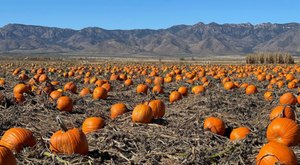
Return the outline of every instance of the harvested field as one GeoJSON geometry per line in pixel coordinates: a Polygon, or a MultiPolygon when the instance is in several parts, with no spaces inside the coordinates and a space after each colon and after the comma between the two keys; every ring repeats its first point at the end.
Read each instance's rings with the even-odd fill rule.
{"type": "MultiPolygon", "coordinates": [[[[267,128],[270,123],[269,115],[273,108],[279,104],[279,97],[286,92],[291,92],[298,96],[298,88],[288,88],[286,76],[291,71],[296,80],[300,78],[297,65],[281,65],[278,72],[273,71],[276,65],[256,65],[250,66],[251,70],[245,71],[246,65],[203,65],[147,63],[143,64],[133,63],[105,63],[101,65],[88,65],[82,66],[76,63],[41,63],[37,64],[12,62],[8,63],[1,63],[0,78],[5,78],[5,84],[0,86],[0,91],[5,99],[0,100],[0,137],[9,129],[15,127],[26,128],[33,132],[38,143],[33,147],[25,147],[18,153],[14,153],[18,164],[255,164],[256,156],[263,145],[267,143],[266,132],[267,128]],[[56,116],[60,116],[68,128],[80,128],[84,120],[88,117],[102,117],[105,121],[105,127],[86,135],[89,151],[87,155],[71,154],[56,154],[50,151],[50,137],[61,128],[56,121],[56,116]],[[145,124],[132,122],[132,111],[136,105],[154,99],[158,99],[164,102],[166,109],[163,118],[153,119],[151,123],[145,124]],[[45,89],[46,83],[52,81],[58,81],[60,85],[54,85],[54,89],[64,89],[64,85],[68,82],[74,82],[77,87],[77,92],[63,91],[63,95],[71,97],[74,105],[72,112],[65,112],[57,110],[55,101],[51,100],[46,92],[38,89],[45,89]],[[107,99],[94,100],[91,94],[81,98],[78,94],[85,86],[93,90],[96,86],[95,83],[83,83],[86,72],[91,72],[90,80],[94,76],[98,79],[107,80],[113,89],[108,92],[107,99]],[[163,84],[164,94],[156,94],[151,92],[154,83],[147,84],[149,88],[147,94],[136,94],[136,88],[137,84],[145,84],[146,77],[154,80],[155,76],[150,75],[153,70],[160,76],[165,77],[169,73],[179,69],[181,73],[173,74],[173,81],[163,84]],[[46,82],[37,82],[35,85],[31,85],[30,92],[24,93],[25,101],[17,103],[14,97],[13,88],[20,82],[27,84],[39,68],[45,68],[44,72],[49,78],[46,82]],[[212,116],[220,118],[225,122],[226,130],[224,135],[218,135],[204,129],[203,125],[205,119],[212,116]],[[245,95],[245,89],[241,87],[225,90],[222,81],[228,76],[232,82],[254,84],[259,92],[249,95],[245,95]],[[284,80],[284,85],[279,88],[275,83],[272,90],[267,88],[271,80],[258,81],[257,75],[263,73],[275,75],[274,77],[282,77],[277,81],[284,80]],[[231,131],[240,126],[248,127],[251,131],[245,139],[234,141],[229,139],[231,131]],[[110,116],[110,107],[116,103],[124,103],[129,111],[113,120],[110,116]],[[173,103],[169,102],[169,96],[172,91],[176,91],[181,86],[188,87],[188,95],[173,103]],[[110,80],[112,72],[117,74],[126,73],[133,81],[133,85],[125,86],[123,80],[110,80]],[[192,93],[192,88],[198,85],[205,85],[205,91],[198,94],[192,93]],[[209,83],[202,82],[199,73],[202,67],[205,72],[205,76],[209,83]],[[272,101],[266,101],[263,94],[267,91],[272,91],[272,101]],[[19,75],[23,72],[28,76],[28,80],[20,80],[19,75]],[[245,69],[242,73],[247,73],[246,77],[237,77],[241,68],[245,69]],[[175,75],[181,75],[183,80],[176,80],[175,75]],[[223,76],[216,78],[217,72],[223,72],[223,76]],[[12,75],[16,68],[20,68],[19,73],[12,75]],[[66,76],[70,71],[74,71],[74,76],[66,76]],[[129,73],[126,68],[130,67],[133,72],[129,73]],[[191,78],[185,73],[195,74],[191,78]],[[147,70],[147,74],[143,75],[142,70],[147,70]],[[55,71],[48,70],[55,67],[55,71]],[[215,75],[210,73],[214,71],[215,75]]],[[[294,152],[298,160],[300,160],[300,149],[298,145],[290,147],[294,152]]],[[[300,116],[297,104],[291,105],[295,110],[296,116],[300,116]]]]}

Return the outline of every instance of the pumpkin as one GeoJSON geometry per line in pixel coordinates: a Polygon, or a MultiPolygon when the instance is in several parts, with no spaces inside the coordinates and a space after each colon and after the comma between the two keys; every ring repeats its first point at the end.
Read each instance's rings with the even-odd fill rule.
{"type": "Polygon", "coordinates": [[[150,106],[144,104],[140,104],[138,105],[134,108],[134,109],[132,113],[132,120],[133,122],[142,123],[149,123],[151,122],[153,118],[153,114],[150,106]]]}
{"type": "Polygon", "coordinates": [[[225,125],[223,121],[223,120],[220,119],[216,117],[209,117],[205,119],[204,124],[204,129],[207,130],[208,130],[216,134],[220,135],[224,135],[225,133],[225,125]]]}
{"type": "Polygon", "coordinates": [[[188,88],[184,86],[180,86],[182,87],[179,87],[178,92],[183,96],[187,96],[188,94],[188,88]]]}
{"type": "Polygon", "coordinates": [[[106,89],[102,87],[96,87],[93,92],[93,98],[94,100],[105,99],[107,98],[108,93],[106,89]]]}
{"type": "Polygon", "coordinates": [[[110,92],[112,89],[110,84],[108,83],[106,83],[101,86],[101,87],[105,88],[107,92],[110,92]]]}
{"type": "Polygon", "coordinates": [[[246,89],[246,93],[247,95],[254,94],[258,92],[256,86],[252,85],[249,85],[246,89]]]}
{"type": "Polygon", "coordinates": [[[268,91],[264,93],[264,99],[267,101],[272,101],[273,99],[273,93],[269,91],[268,91]]]}
{"type": "Polygon", "coordinates": [[[72,154],[76,153],[79,154],[86,155],[88,152],[88,143],[85,135],[80,129],[76,128],[75,128],[68,130],[61,121],[58,120],[61,127],[61,130],[58,131],[53,134],[50,139],[50,151],[55,153],[72,154]]]}
{"type": "Polygon", "coordinates": [[[294,153],[293,150],[286,146],[279,143],[274,142],[270,142],[266,144],[260,149],[260,150],[256,158],[256,164],[259,165],[272,165],[279,164],[294,165],[298,165],[297,158],[294,153]]]}
{"type": "Polygon", "coordinates": [[[150,106],[152,111],[152,114],[154,118],[160,118],[164,116],[165,112],[165,104],[160,100],[153,100],[149,102],[145,102],[145,104],[150,106]]]}
{"type": "Polygon", "coordinates": [[[162,77],[157,76],[157,78],[156,76],[153,82],[155,85],[163,85],[164,83],[164,78],[162,77]]]}
{"type": "Polygon", "coordinates": [[[5,83],[5,79],[1,79],[0,77],[0,85],[5,85],[6,81],[5,83]]]}
{"type": "Polygon", "coordinates": [[[38,81],[41,82],[39,83],[44,82],[48,80],[48,76],[45,74],[41,74],[38,79],[38,81]]]}
{"type": "Polygon", "coordinates": [[[286,118],[276,118],[268,126],[266,135],[269,142],[276,142],[281,143],[288,146],[296,145],[298,143],[298,139],[297,138],[300,132],[299,127],[296,122],[290,119],[286,118]]]}
{"type": "Polygon", "coordinates": [[[90,88],[85,88],[87,87],[83,88],[79,93],[80,98],[81,97],[85,97],[87,95],[91,93],[91,92],[90,88]]]}
{"type": "Polygon", "coordinates": [[[13,93],[17,93],[22,94],[28,91],[29,90],[27,86],[24,84],[18,84],[14,87],[13,92],[13,93]]]}
{"type": "Polygon", "coordinates": [[[11,128],[5,132],[1,139],[0,144],[0,145],[4,146],[8,148],[12,151],[19,152],[24,148],[22,147],[32,147],[36,144],[36,140],[33,135],[31,131],[27,129],[23,128],[15,127],[17,128],[11,128]]]}
{"type": "Polygon", "coordinates": [[[200,85],[198,86],[194,86],[192,89],[192,93],[197,94],[201,94],[199,93],[205,92],[205,90],[204,86],[200,85]]]}
{"type": "Polygon", "coordinates": [[[133,84],[133,81],[130,79],[128,79],[124,81],[125,86],[129,86],[133,84]]]}
{"type": "Polygon", "coordinates": [[[223,84],[225,85],[223,85],[225,90],[230,90],[236,87],[234,83],[230,81],[228,81],[223,84]]]}
{"type": "Polygon", "coordinates": [[[50,98],[54,99],[52,100],[57,100],[58,98],[62,96],[62,92],[55,90],[57,91],[52,91],[50,94],[50,98]]]}
{"type": "Polygon", "coordinates": [[[142,93],[147,94],[148,88],[148,86],[144,84],[139,84],[136,89],[137,94],[138,93],[142,93]]]}
{"type": "Polygon", "coordinates": [[[127,108],[125,104],[121,103],[117,103],[113,105],[112,105],[110,109],[110,115],[111,119],[114,119],[119,116],[127,112],[127,108]]]}
{"type": "Polygon", "coordinates": [[[288,118],[292,120],[295,120],[295,113],[293,109],[291,109],[293,108],[289,106],[285,106],[279,105],[280,106],[276,106],[272,111],[270,114],[269,118],[271,119],[269,120],[272,120],[276,118],[288,118]]]}
{"type": "Polygon", "coordinates": [[[251,132],[249,128],[245,127],[238,127],[240,128],[233,129],[231,133],[230,134],[230,140],[240,140],[246,138],[247,135],[251,132]]]}
{"type": "Polygon", "coordinates": [[[16,102],[19,103],[21,103],[25,101],[25,98],[23,94],[19,93],[14,93],[14,97],[16,102]]]}
{"type": "Polygon", "coordinates": [[[159,85],[155,85],[152,89],[152,92],[158,94],[163,94],[164,92],[163,87],[159,85]]]}
{"type": "Polygon", "coordinates": [[[104,127],[105,123],[105,121],[100,117],[88,117],[90,118],[86,118],[83,123],[82,126],[82,130],[84,134],[87,134],[95,131],[104,127]]]}
{"type": "Polygon", "coordinates": [[[57,101],[57,109],[61,111],[65,111],[70,112],[73,110],[73,102],[71,98],[67,96],[62,96],[58,98],[57,101]]]}
{"type": "Polygon", "coordinates": [[[66,83],[64,87],[64,91],[71,91],[72,93],[76,93],[77,89],[77,87],[73,82],[70,82],[66,83]]]}
{"type": "Polygon", "coordinates": [[[17,165],[17,163],[15,157],[10,149],[4,146],[3,147],[0,143],[0,165],[17,165]]]}
{"type": "Polygon", "coordinates": [[[178,92],[178,91],[174,91],[170,93],[172,94],[169,95],[169,101],[172,103],[182,99],[182,97],[181,93],[178,92]]]}
{"type": "Polygon", "coordinates": [[[283,105],[295,105],[297,103],[297,99],[296,98],[291,92],[286,92],[288,93],[284,93],[281,97],[280,95],[279,102],[282,106],[283,105]]]}

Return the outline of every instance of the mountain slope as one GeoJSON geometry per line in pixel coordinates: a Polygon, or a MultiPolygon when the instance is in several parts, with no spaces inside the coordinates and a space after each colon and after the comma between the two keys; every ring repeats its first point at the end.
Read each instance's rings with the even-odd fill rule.
{"type": "Polygon", "coordinates": [[[170,55],[185,55],[189,54],[204,55],[213,55],[244,54],[256,51],[288,51],[294,54],[300,54],[300,23],[277,24],[265,23],[256,25],[248,24],[222,24],[212,23],[208,24],[200,23],[193,25],[177,25],[166,29],[152,30],[148,29],[128,30],[107,30],[95,27],[90,27],[79,30],[16,24],[8,24],[0,29],[0,52],[20,52],[24,51],[31,52],[90,52],[102,54],[131,54],[140,53],[170,55]]]}

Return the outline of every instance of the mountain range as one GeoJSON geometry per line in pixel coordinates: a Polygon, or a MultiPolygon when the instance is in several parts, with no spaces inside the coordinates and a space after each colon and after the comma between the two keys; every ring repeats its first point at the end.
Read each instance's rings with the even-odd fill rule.
{"type": "Polygon", "coordinates": [[[265,23],[254,25],[249,23],[235,24],[222,24],[212,23],[208,24],[200,23],[192,25],[178,25],[165,29],[152,30],[148,29],[120,30],[108,30],[96,27],[89,27],[79,30],[18,24],[9,24],[0,28],[0,53],[19,52],[37,52],[41,53],[46,52],[58,53],[65,52],[69,53],[76,52],[84,53],[115,54],[123,55],[130,54],[176,55],[193,55],[197,56],[212,55],[241,55],[261,51],[286,51],[296,55],[300,55],[300,23],[294,23],[279,24],[269,23],[265,23]]]}

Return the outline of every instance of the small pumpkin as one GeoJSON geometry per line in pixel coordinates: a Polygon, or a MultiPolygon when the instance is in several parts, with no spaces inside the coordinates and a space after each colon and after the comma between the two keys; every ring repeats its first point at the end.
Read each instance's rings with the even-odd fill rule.
{"type": "Polygon", "coordinates": [[[298,139],[297,139],[300,132],[298,124],[294,121],[290,119],[286,118],[276,118],[268,126],[266,135],[269,142],[276,142],[281,143],[288,146],[296,145],[298,143],[298,139]]]}
{"type": "Polygon", "coordinates": [[[260,149],[260,150],[256,158],[256,165],[272,165],[279,164],[294,165],[298,165],[297,158],[294,153],[293,150],[286,146],[279,143],[274,142],[270,142],[266,144],[260,149]]]}
{"type": "Polygon", "coordinates": [[[0,144],[0,165],[17,165],[16,159],[14,155],[10,149],[0,144]]]}
{"type": "Polygon", "coordinates": [[[4,146],[8,148],[12,151],[19,152],[24,148],[22,147],[32,147],[36,144],[36,140],[31,131],[27,129],[23,128],[15,127],[17,128],[11,128],[5,132],[1,139],[0,144],[0,145],[4,146]]]}
{"type": "Polygon", "coordinates": [[[52,91],[50,94],[50,98],[54,99],[52,100],[57,100],[58,98],[62,96],[62,92],[55,90],[56,91],[52,91]]]}
{"type": "Polygon", "coordinates": [[[91,94],[91,92],[90,88],[84,87],[86,88],[84,88],[79,92],[79,96],[82,97],[84,97],[90,94],[91,94]]]}
{"type": "Polygon", "coordinates": [[[150,106],[152,111],[152,114],[154,118],[162,118],[164,116],[165,112],[165,104],[160,100],[152,100],[149,102],[145,102],[145,104],[150,106]]]}
{"type": "Polygon", "coordinates": [[[230,140],[240,140],[246,138],[247,135],[251,132],[249,128],[245,127],[238,127],[240,128],[233,129],[231,133],[230,134],[230,140]]]}
{"type": "Polygon", "coordinates": [[[77,88],[76,84],[72,82],[67,82],[69,83],[66,83],[64,87],[64,91],[71,91],[72,93],[76,93],[77,92],[77,88]]]}
{"type": "Polygon", "coordinates": [[[104,127],[105,123],[105,121],[100,117],[88,117],[90,118],[86,118],[83,123],[82,126],[82,130],[84,134],[87,134],[95,131],[104,127]]]}
{"type": "Polygon", "coordinates": [[[150,106],[144,104],[140,104],[138,105],[134,108],[134,109],[132,113],[132,120],[133,122],[142,123],[149,123],[151,122],[153,118],[153,114],[150,106]]]}
{"type": "Polygon", "coordinates": [[[110,112],[111,116],[110,114],[111,119],[114,119],[119,116],[127,112],[127,108],[125,104],[121,103],[117,103],[113,105],[112,105],[110,109],[110,112]]]}
{"type": "Polygon", "coordinates": [[[257,93],[258,91],[257,92],[257,87],[254,85],[249,85],[248,87],[247,85],[246,92],[247,96],[248,95],[257,93]]]}
{"type": "Polygon", "coordinates": [[[264,99],[267,101],[272,101],[273,99],[273,93],[269,91],[268,91],[264,93],[264,99]]]}
{"type": "Polygon", "coordinates": [[[102,87],[96,87],[93,92],[93,98],[94,100],[105,99],[107,98],[108,93],[106,89],[102,87]]]}
{"type": "Polygon", "coordinates": [[[228,81],[223,84],[225,85],[223,85],[225,90],[230,90],[236,87],[234,83],[232,81],[228,81]]]}
{"type": "Polygon", "coordinates": [[[209,117],[205,119],[204,124],[204,129],[207,130],[208,130],[216,134],[220,135],[224,135],[225,133],[225,123],[220,118],[214,117],[209,117]]]}
{"type": "Polygon", "coordinates": [[[148,86],[144,84],[139,84],[136,89],[136,91],[138,94],[141,93],[147,94],[148,88],[148,86]]]}
{"type": "Polygon", "coordinates": [[[125,86],[128,86],[133,85],[133,81],[130,79],[128,79],[124,81],[125,86]]]}
{"type": "Polygon", "coordinates": [[[280,105],[278,106],[276,106],[272,111],[270,114],[270,117],[269,115],[270,120],[274,120],[276,118],[288,118],[292,120],[295,120],[295,113],[293,109],[291,108],[293,107],[280,105]]]}
{"type": "Polygon", "coordinates": [[[67,96],[62,96],[58,98],[57,101],[57,109],[61,111],[65,111],[70,112],[73,110],[73,102],[71,98],[67,96]]]}
{"type": "Polygon", "coordinates": [[[179,87],[178,92],[183,96],[187,96],[188,94],[188,88],[184,86],[180,86],[182,87],[179,87]]]}
{"type": "Polygon", "coordinates": [[[156,85],[152,88],[152,92],[158,94],[163,94],[164,92],[163,87],[160,85],[156,85]]]}
{"type": "Polygon", "coordinates": [[[169,101],[172,103],[182,99],[182,97],[181,93],[178,92],[178,91],[174,91],[170,93],[172,94],[169,95],[169,101]]]}
{"type": "Polygon", "coordinates": [[[201,94],[199,93],[205,92],[205,87],[201,85],[197,86],[194,86],[192,89],[192,93],[197,94],[201,94]]]}

